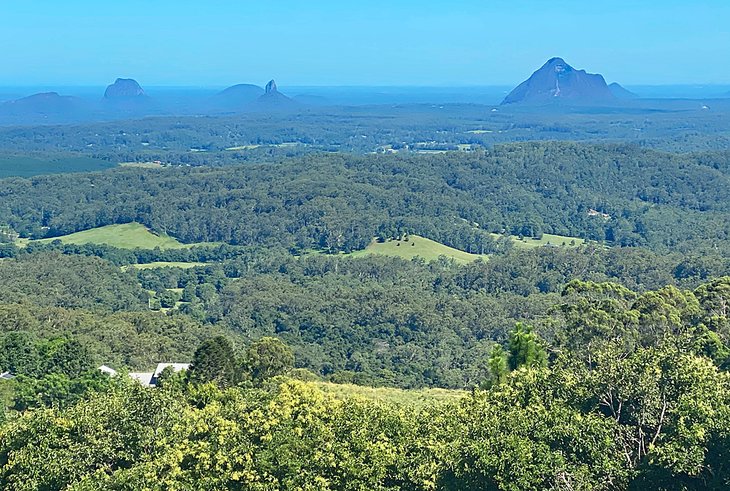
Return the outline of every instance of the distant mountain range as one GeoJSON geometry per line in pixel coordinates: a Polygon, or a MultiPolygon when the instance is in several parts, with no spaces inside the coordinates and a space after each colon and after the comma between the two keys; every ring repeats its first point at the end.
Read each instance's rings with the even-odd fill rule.
{"type": "Polygon", "coordinates": [[[271,80],[264,88],[251,84],[240,84],[232,86],[205,100],[200,100],[185,107],[175,106],[157,100],[149,96],[136,80],[129,78],[117,78],[115,82],[106,87],[102,98],[96,101],[61,95],[56,92],[44,92],[21,98],[0,103],[0,124],[66,123],[86,120],[113,119],[153,115],[178,114],[181,110],[186,114],[205,114],[251,112],[272,112],[293,111],[304,107],[303,103],[290,98],[278,91],[275,81],[271,80]]]}
{"type": "Polygon", "coordinates": [[[577,105],[593,109],[603,107],[612,110],[638,110],[649,105],[696,110],[691,101],[701,94],[708,99],[722,99],[727,86],[713,92],[698,86],[639,86],[641,97],[616,83],[607,84],[603,76],[576,69],[559,57],[549,60],[526,80],[509,92],[509,87],[452,88],[386,87],[300,87],[297,95],[290,97],[282,93],[273,79],[263,87],[245,83],[234,85],[217,93],[205,88],[157,88],[148,93],[134,78],[119,78],[95,94],[86,89],[77,98],[46,90],[26,97],[17,98],[23,89],[9,87],[0,97],[0,125],[33,124],[49,124],[135,118],[147,116],[217,115],[223,114],[293,112],[327,106],[351,106],[389,104],[435,105],[446,104],[486,104],[493,107],[501,99],[505,106],[531,106],[574,110],[577,105]]]}
{"type": "Polygon", "coordinates": [[[525,104],[538,105],[558,102],[562,103],[586,105],[598,105],[613,102],[618,98],[606,83],[602,75],[588,73],[584,70],[578,70],[572,67],[561,58],[556,57],[549,60],[539,69],[507,95],[502,104],[525,104]]]}

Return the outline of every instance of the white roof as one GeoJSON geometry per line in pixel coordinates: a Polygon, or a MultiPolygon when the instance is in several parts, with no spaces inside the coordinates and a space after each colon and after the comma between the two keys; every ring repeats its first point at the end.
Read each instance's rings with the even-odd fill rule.
{"type": "Polygon", "coordinates": [[[146,386],[150,386],[154,375],[154,373],[150,372],[138,372],[136,373],[129,373],[129,377],[133,379],[146,386]]]}
{"type": "Polygon", "coordinates": [[[158,377],[163,370],[168,367],[172,368],[174,372],[178,372],[182,370],[188,370],[190,366],[190,363],[158,363],[157,367],[153,375],[155,378],[158,377]]]}
{"type": "Polygon", "coordinates": [[[15,378],[15,376],[9,372],[7,370],[6,372],[0,373],[0,379],[5,380],[9,380],[15,378]]]}

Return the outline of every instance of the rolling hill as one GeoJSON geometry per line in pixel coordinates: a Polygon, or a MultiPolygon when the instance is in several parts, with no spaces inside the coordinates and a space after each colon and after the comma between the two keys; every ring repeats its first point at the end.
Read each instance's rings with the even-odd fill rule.
{"type": "Polygon", "coordinates": [[[489,256],[483,255],[471,254],[439,243],[435,241],[416,235],[410,235],[407,240],[390,240],[383,242],[379,242],[375,240],[363,250],[352,253],[349,256],[356,257],[361,257],[372,254],[384,255],[398,257],[409,260],[416,257],[420,257],[427,261],[437,260],[441,255],[454,260],[458,263],[466,263],[474,261],[478,259],[486,260],[489,256]]]}
{"type": "Polygon", "coordinates": [[[191,245],[183,244],[172,237],[162,234],[155,233],[139,223],[134,222],[130,223],[104,226],[57,237],[42,239],[37,242],[46,243],[57,240],[69,244],[103,244],[118,248],[129,249],[139,248],[144,249],[153,249],[158,247],[162,249],[174,249],[191,247],[191,245]]]}

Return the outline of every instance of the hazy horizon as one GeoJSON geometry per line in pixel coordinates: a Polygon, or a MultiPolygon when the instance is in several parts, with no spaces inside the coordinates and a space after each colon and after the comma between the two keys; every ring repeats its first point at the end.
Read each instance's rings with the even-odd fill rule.
{"type": "Polygon", "coordinates": [[[688,3],[675,0],[641,3],[619,0],[608,6],[592,5],[574,0],[503,2],[462,1],[446,5],[432,1],[369,2],[365,5],[327,0],[315,4],[286,0],[268,5],[223,1],[212,7],[193,2],[162,0],[154,3],[132,0],[122,5],[75,0],[60,3],[40,0],[0,6],[0,41],[5,47],[0,86],[25,87],[105,86],[118,77],[132,77],[147,87],[223,87],[243,82],[261,84],[274,77],[282,86],[373,87],[473,87],[512,86],[524,80],[550,57],[559,56],[576,68],[603,74],[607,81],[628,85],[730,85],[730,68],[725,62],[730,38],[725,22],[730,16],[730,4],[716,0],[688,3]]]}

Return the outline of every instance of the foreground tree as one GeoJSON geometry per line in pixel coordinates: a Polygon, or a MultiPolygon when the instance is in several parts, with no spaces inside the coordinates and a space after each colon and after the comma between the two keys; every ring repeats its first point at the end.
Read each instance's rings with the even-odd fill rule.
{"type": "Polygon", "coordinates": [[[231,386],[235,384],[238,378],[235,356],[231,343],[224,336],[217,336],[207,340],[202,343],[195,353],[188,373],[190,381],[197,383],[205,383],[212,382],[222,387],[231,386]]]}
{"type": "Polygon", "coordinates": [[[268,337],[264,337],[259,340],[251,344],[246,351],[244,363],[252,378],[259,381],[265,379],[278,375],[283,375],[292,369],[294,365],[294,356],[290,348],[277,338],[268,337]]]}

